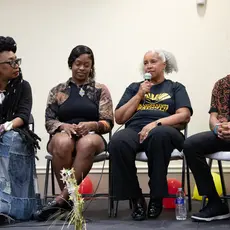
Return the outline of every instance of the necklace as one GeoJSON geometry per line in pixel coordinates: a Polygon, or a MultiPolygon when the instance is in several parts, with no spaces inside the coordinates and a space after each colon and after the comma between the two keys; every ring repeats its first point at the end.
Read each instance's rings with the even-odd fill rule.
{"type": "Polygon", "coordinates": [[[85,94],[85,90],[81,87],[80,86],[79,94],[82,98],[85,94]]]}

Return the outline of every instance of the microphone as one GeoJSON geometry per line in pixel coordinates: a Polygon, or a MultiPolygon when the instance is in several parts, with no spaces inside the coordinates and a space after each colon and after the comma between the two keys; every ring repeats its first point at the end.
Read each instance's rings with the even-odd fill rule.
{"type": "MultiPolygon", "coordinates": [[[[146,81],[150,82],[152,77],[153,76],[149,73],[145,73],[143,77],[145,81],[146,81]]],[[[143,104],[146,104],[146,96],[145,98],[146,94],[144,97],[143,104]]]]}
{"type": "Polygon", "coordinates": [[[149,73],[145,73],[143,77],[145,81],[148,80],[146,81],[150,81],[152,77],[153,76],[149,73]]]}

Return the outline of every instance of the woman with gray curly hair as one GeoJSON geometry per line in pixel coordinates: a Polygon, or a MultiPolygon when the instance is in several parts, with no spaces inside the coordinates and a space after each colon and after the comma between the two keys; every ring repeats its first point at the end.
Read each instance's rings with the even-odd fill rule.
{"type": "Polygon", "coordinates": [[[129,85],[123,95],[115,110],[115,119],[118,124],[125,125],[125,129],[115,133],[112,138],[109,145],[109,151],[112,161],[112,169],[114,189],[114,196],[116,200],[120,200],[131,199],[133,204],[132,218],[135,220],[143,220],[147,218],[156,218],[162,213],[162,198],[168,194],[167,181],[167,171],[172,151],[176,148],[181,151],[183,146],[184,138],[180,130],[184,129],[190,118],[193,112],[187,92],[183,85],[165,78],[165,74],[178,70],[175,57],[170,53],[163,50],[153,50],[145,53],[143,60],[143,69],[145,80],[141,82],[136,82],[129,85]],[[147,206],[137,179],[135,163],[136,153],[144,150],[148,158],[148,169],[150,193],[150,200],[147,211],[147,206]]]}

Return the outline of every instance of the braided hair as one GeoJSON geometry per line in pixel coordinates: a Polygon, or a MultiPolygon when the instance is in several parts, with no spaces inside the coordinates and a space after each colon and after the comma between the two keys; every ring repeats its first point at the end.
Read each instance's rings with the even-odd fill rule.
{"type": "MultiPolygon", "coordinates": [[[[16,117],[14,116],[19,104],[23,88],[23,78],[22,73],[20,68],[19,70],[19,76],[16,78],[9,81],[6,88],[6,94],[1,109],[2,113],[0,117],[0,124],[13,120],[16,117]]],[[[38,141],[42,141],[41,140],[34,132],[30,130],[28,124],[24,124],[24,126],[17,128],[13,129],[19,133],[24,141],[29,144],[34,148],[40,148],[39,145],[38,141]]],[[[15,53],[17,49],[16,43],[15,42],[13,38],[0,36],[0,53],[6,51],[11,51],[15,53]]]]}
{"type": "Polygon", "coordinates": [[[6,93],[5,98],[3,104],[3,113],[4,115],[1,123],[12,120],[20,100],[20,96],[22,92],[22,86],[23,80],[21,70],[20,68],[20,72],[18,77],[14,79],[9,82],[6,88],[6,93]]]}

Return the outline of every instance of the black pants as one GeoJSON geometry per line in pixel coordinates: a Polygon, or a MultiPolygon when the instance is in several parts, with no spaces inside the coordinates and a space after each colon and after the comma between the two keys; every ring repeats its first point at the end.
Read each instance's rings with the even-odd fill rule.
{"type": "Polygon", "coordinates": [[[109,152],[111,156],[112,163],[112,167],[114,195],[117,200],[123,200],[131,198],[137,198],[142,195],[137,176],[137,170],[135,164],[136,155],[140,150],[145,151],[148,158],[148,169],[150,193],[150,197],[163,197],[168,194],[167,183],[167,171],[172,151],[175,149],[182,150],[184,139],[183,134],[173,127],[165,126],[158,126],[151,131],[145,141],[141,145],[139,141],[139,136],[137,132],[129,128],[126,128],[114,134],[109,144],[109,152]]]}
{"type": "Polygon", "coordinates": [[[198,189],[200,195],[204,195],[211,196],[216,194],[216,191],[213,179],[211,173],[211,171],[206,161],[205,154],[209,154],[214,153],[220,151],[230,151],[230,143],[220,139],[211,131],[206,131],[208,132],[203,132],[192,136],[186,139],[184,143],[184,153],[186,157],[187,162],[194,176],[198,189]]]}

